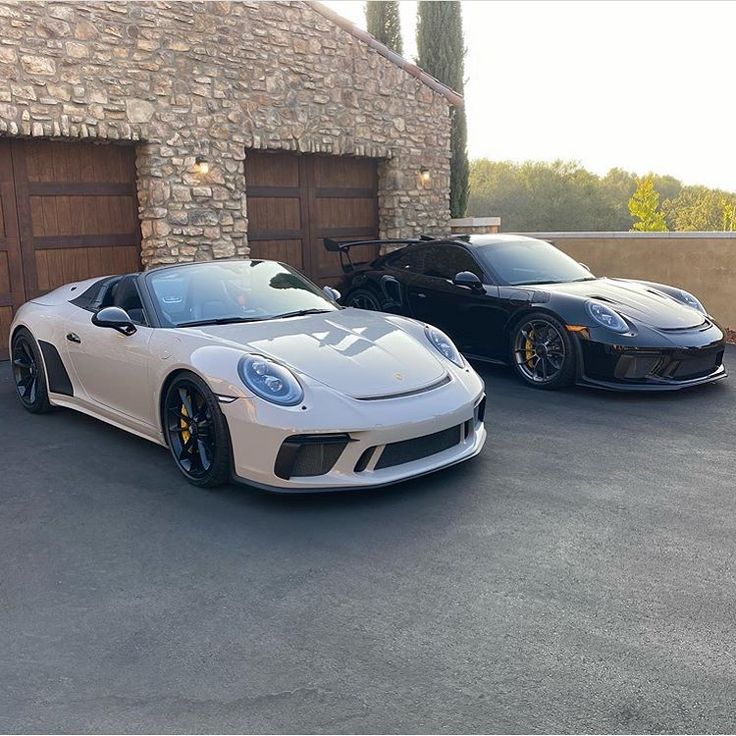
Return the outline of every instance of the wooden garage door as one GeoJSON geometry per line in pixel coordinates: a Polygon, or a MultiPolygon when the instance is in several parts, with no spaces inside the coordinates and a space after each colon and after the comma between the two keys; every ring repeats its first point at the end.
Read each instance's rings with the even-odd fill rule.
{"type": "Polygon", "coordinates": [[[0,140],[0,360],[7,359],[7,346],[10,325],[14,311],[26,300],[21,267],[21,256],[15,198],[12,163],[9,146],[6,141],[0,140]]]}
{"type": "MultiPolygon", "coordinates": [[[[330,237],[339,240],[378,238],[377,187],[376,160],[334,156],[302,155],[277,152],[248,151],[245,164],[249,227],[248,236],[252,257],[281,260],[297,267],[319,284],[334,283],[342,275],[337,254],[327,252],[323,246],[323,238],[330,237]]],[[[352,254],[356,261],[371,260],[379,250],[373,246],[354,249],[352,254]]]]}
{"type": "Polygon", "coordinates": [[[0,359],[6,358],[7,331],[13,310],[24,301],[69,282],[102,275],[140,270],[140,236],[135,179],[135,155],[133,147],[29,140],[0,140],[0,195],[3,214],[0,241],[0,359]]]}

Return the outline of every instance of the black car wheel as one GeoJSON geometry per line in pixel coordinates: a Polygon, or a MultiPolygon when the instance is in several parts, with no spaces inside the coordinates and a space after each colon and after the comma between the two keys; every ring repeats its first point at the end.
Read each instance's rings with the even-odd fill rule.
{"type": "Polygon", "coordinates": [[[367,289],[356,289],[348,294],[345,300],[346,306],[373,311],[381,311],[381,307],[379,299],[374,293],[367,289]]]}
{"type": "Polygon", "coordinates": [[[33,413],[43,413],[51,409],[48,397],[45,372],[42,360],[34,339],[30,332],[24,328],[20,328],[15,334],[12,341],[12,362],[13,374],[17,393],[24,408],[33,413]]]}
{"type": "Polygon", "coordinates": [[[164,425],[167,442],[177,467],[190,483],[202,487],[213,487],[224,484],[230,479],[231,465],[231,448],[228,428],[216,398],[206,384],[197,375],[186,373],[176,378],[167,389],[164,401],[164,425]]]}
{"type": "Polygon", "coordinates": [[[519,376],[528,384],[537,388],[556,389],[572,384],[575,376],[575,355],[571,339],[563,324],[546,313],[537,312],[526,316],[518,322],[512,331],[511,342],[512,364],[519,376]]]}

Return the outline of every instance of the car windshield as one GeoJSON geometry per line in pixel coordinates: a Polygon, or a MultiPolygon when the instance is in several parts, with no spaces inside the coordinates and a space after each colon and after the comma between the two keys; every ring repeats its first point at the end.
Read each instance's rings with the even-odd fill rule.
{"type": "Polygon", "coordinates": [[[588,270],[572,258],[549,243],[535,239],[511,239],[501,242],[479,246],[474,250],[482,263],[506,285],[526,285],[590,280],[595,278],[588,270]]]}
{"type": "Polygon", "coordinates": [[[267,320],[320,312],[334,311],[339,308],[324,296],[318,287],[286,265],[271,261],[249,260],[233,260],[202,263],[153,271],[147,277],[151,293],[155,301],[163,325],[177,327],[267,320]]]}

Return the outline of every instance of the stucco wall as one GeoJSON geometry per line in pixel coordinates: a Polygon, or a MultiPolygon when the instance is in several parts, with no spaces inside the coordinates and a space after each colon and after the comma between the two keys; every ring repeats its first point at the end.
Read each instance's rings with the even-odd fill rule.
{"type": "Polygon", "coordinates": [[[0,2],[0,134],[137,142],[143,262],[147,264],[247,254],[247,219],[244,171],[245,148],[266,148],[379,157],[379,213],[382,236],[403,237],[425,232],[447,233],[449,216],[449,104],[447,99],[302,2],[147,2],[0,2]],[[207,176],[194,171],[195,157],[204,156],[211,165],[207,176]],[[430,187],[418,187],[417,174],[423,166],[431,171],[430,187]]]}
{"type": "Polygon", "coordinates": [[[610,233],[526,233],[550,241],[576,259],[588,265],[596,275],[642,279],[674,285],[692,292],[704,303],[709,311],[723,326],[736,330],[736,233],[610,233]]]}

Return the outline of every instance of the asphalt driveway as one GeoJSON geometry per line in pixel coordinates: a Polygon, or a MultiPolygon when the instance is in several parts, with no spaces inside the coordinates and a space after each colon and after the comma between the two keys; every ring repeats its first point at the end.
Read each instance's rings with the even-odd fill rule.
{"type": "MultiPolygon", "coordinates": [[[[502,369],[486,369],[490,440],[479,459],[435,475],[378,492],[286,498],[235,487],[213,493],[193,488],[180,479],[165,450],[67,410],[36,418],[23,412],[13,396],[8,363],[0,364],[0,731],[5,732],[499,732],[735,732],[736,723],[736,376],[722,384],[667,396],[622,396],[579,390],[547,394],[524,388],[502,369]]],[[[728,349],[727,362],[736,374],[736,349],[728,349]]]]}

